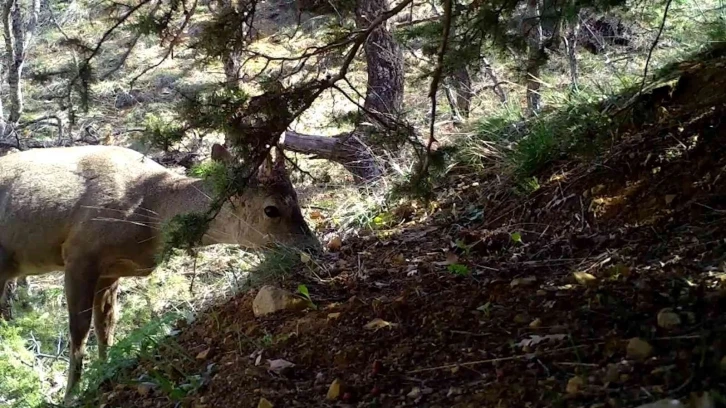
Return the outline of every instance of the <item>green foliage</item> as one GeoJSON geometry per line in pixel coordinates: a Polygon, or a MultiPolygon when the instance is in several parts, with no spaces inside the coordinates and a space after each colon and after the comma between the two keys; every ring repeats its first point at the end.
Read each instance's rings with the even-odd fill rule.
{"type": "Polygon", "coordinates": [[[206,161],[193,166],[188,172],[189,176],[205,179],[211,187],[215,195],[221,195],[227,188],[229,186],[230,180],[227,167],[224,164],[217,161],[206,161]]]}
{"type": "Polygon", "coordinates": [[[162,262],[167,261],[172,254],[173,250],[178,248],[191,249],[194,245],[198,245],[209,228],[210,220],[206,213],[191,212],[193,213],[179,214],[175,216],[162,226],[162,240],[163,244],[160,256],[162,262]]]}
{"type": "Polygon", "coordinates": [[[606,114],[602,113],[603,106],[600,99],[584,91],[577,91],[553,102],[550,106],[558,106],[552,111],[523,121],[515,109],[504,109],[501,115],[484,119],[478,124],[477,135],[465,142],[459,155],[467,162],[486,161],[497,155],[492,154],[493,148],[481,152],[481,146],[492,142],[499,148],[495,151],[504,151],[504,161],[509,164],[523,191],[535,190],[539,184],[532,177],[545,167],[558,160],[572,154],[590,155],[597,154],[599,143],[613,128],[613,120],[606,114]]]}
{"type": "Polygon", "coordinates": [[[470,274],[469,268],[465,265],[460,264],[456,263],[458,264],[450,264],[447,268],[449,272],[458,276],[469,276],[470,274]]]}
{"type": "Polygon", "coordinates": [[[522,242],[522,240],[521,233],[517,232],[514,232],[510,234],[512,240],[513,242],[521,244],[522,242]]]}
{"type": "Polygon", "coordinates": [[[237,114],[240,108],[247,102],[249,95],[244,90],[224,88],[216,88],[203,90],[197,93],[194,97],[184,101],[179,106],[179,117],[184,119],[188,126],[203,131],[218,131],[227,132],[231,130],[229,127],[229,120],[237,114]]]}
{"type": "Polygon", "coordinates": [[[307,286],[303,284],[299,284],[297,290],[298,293],[305,298],[314,309],[317,309],[317,305],[313,302],[308,290],[307,286]]]}
{"type": "Polygon", "coordinates": [[[12,326],[0,319],[0,406],[17,408],[24,407],[33,407],[39,404],[43,400],[41,379],[38,372],[34,368],[34,356],[25,346],[25,341],[20,328],[12,326]]]}
{"type": "MultiPolygon", "coordinates": [[[[82,399],[88,402],[100,396],[101,387],[109,381],[115,383],[128,370],[134,367],[140,359],[152,360],[156,354],[156,350],[161,342],[170,332],[175,322],[182,317],[179,313],[170,312],[159,318],[152,319],[141,327],[133,331],[109,348],[107,361],[103,362],[99,360],[93,362],[83,376],[83,381],[85,385],[82,399]]],[[[167,342],[172,340],[166,338],[167,342]]]]}
{"type": "Polygon", "coordinates": [[[175,144],[180,142],[186,134],[187,129],[183,126],[174,123],[170,120],[166,120],[156,114],[151,113],[146,115],[144,123],[146,129],[142,134],[140,141],[149,147],[159,149],[166,151],[175,144]]]}

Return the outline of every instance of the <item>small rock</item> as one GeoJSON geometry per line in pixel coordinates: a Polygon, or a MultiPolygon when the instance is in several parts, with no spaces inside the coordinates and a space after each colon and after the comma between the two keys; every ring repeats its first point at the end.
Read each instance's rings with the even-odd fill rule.
{"type": "Polygon", "coordinates": [[[156,386],[156,384],[147,382],[143,382],[137,386],[137,391],[140,396],[145,397],[149,395],[153,390],[156,386]]]}
{"type": "Polygon", "coordinates": [[[620,372],[616,364],[609,364],[605,375],[602,383],[608,384],[606,383],[617,383],[620,378],[620,372]]]}
{"type": "Polygon", "coordinates": [[[652,346],[646,341],[636,337],[629,340],[626,350],[627,357],[633,359],[645,359],[649,357],[652,353],[652,346]]]}
{"type": "Polygon", "coordinates": [[[672,399],[663,399],[652,403],[641,405],[635,408],[686,408],[686,406],[678,400],[672,399]]]}
{"type": "Polygon", "coordinates": [[[580,284],[584,286],[592,286],[596,284],[597,282],[597,278],[591,274],[586,272],[574,272],[573,275],[576,281],[580,284]]]}
{"type": "Polygon", "coordinates": [[[658,312],[657,319],[658,326],[665,329],[671,329],[676,327],[681,324],[681,320],[678,314],[669,308],[665,308],[658,312]]]}
{"type": "Polygon", "coordinates": [[[263,397],[261,397],[258,403],[257,408],[272,408],[274,407],[272,403],[263,397]]]}
{"type": "Polygon", "coordinates": [[[516,278],[511,281],[510,286],[510,287],[525,286],[529,286],[535,283],[536,283],[537,279],[535,276],[526,276],[528,277],[520,278],[516,278]]]}
{"type": "Polygon", "coordinates": [[[582,377],[576,376],[571,378],[568,382],[566,386],[566,392],[569,394],[577,394],[584,385],[585,383],[582,377]]]}
{"type": "Polygon", "coordinates": [[[534,319],[529,325],[529,327],[535,329],[541,327],[542,323],[541,319],[539,318],[534,319]]]}
{"type": "Polygon", "coordinates": [[[253,302],[253,312],[256,317],[264,316],[270,314],[283,310],[300,310],[305,309],[308,305],[308,301],[295,296],[289,292],[273,286],[265,285],[258,292],[253,302]]]}
{"type": "Polygon", "coordinates": [[[336,235],[337,236],[333,236],[327,244],[327,248],[332,252],[336,252],[340,250],[342,246],[342,240],[340,236],[336,235]]]}
{"type": "Polygon", "coordinates": [[[342,383],[339,379],[335,379],[331,384],[329,387],[326,397],[327,400],[332,401],[337,400],[340,396],[341,395],[342,383]]]}
{"type": "Polygon", "coordinates": [[[422,392],[420,388],[418,387],[413,387],[412,389],[407,395],[408,398],[415,399],[419,398],[422,394],[422,392]]]}

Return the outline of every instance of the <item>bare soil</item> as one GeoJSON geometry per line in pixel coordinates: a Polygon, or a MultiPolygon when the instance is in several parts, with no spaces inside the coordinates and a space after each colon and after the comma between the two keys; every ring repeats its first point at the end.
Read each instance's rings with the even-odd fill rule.
{"type": "Polygon", "coordinates": [[[107,407],[256,407],[262,396],[278,407],[617,407],[634,406],[666,397],[684,397],[707,390],[726,396],[726,108],[726,58],[716,54],[705,60],[681,64],[679,81],[640,98],[630,109],[633,120],[622,125],[606,154],[595,161],[585,159],[556,163],[540,175],[541,189],[525,197],[495,177],[451,176],[434,207],[405,208],[398,212],[402,222],[393,230],[369,232],[345,240],[340,252],[326,254],[316,269],[319,280],[305,267],[278,284],[294,292],[300,282],[306,285],[318,309],[255,319],[251,306],[255,293],[242,294],[204,313],[159,349],[156,359],[144,360],[115,384],[109,383],[100,400],[107,407]],[[180,385],[196,374],[201,386],[175,399],[158,387],[141,387],[157,372],[180,385]],[[653,348],[640,358],[628,350],[629,341],[638,336],[653,348]],[[343,387],[333,400],[325,399],[330,385],[336,378],[343,387]],[[270,371],[269,359],[293,362],[294,366],[270,371]],[[681,320],[670,325],[658,322],[658,315],[681,320]]]}

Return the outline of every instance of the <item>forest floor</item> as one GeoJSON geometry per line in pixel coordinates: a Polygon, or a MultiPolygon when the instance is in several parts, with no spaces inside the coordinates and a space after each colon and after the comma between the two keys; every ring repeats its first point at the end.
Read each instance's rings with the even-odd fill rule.
{"type": "MultiPolygon", "coordinates": [[[[256,318],[251,310],[255,292],[243,293],[201,314],[193,323],[179,325],[179,334],[164,341],[152,358],[145,358],[120,377],[107,381],[98,397],[106,407],[323,407],[327,406],[512,407],[631,407],[665,398],[692,398],[704,390],[723,405],[726,394],[726,125],[726,57],[722,51],[704,61],[681,62],[669,83],[637,98],[615,115],[629,115],[599,160],[563,159],[539,172],[540,188],[526,195],[514,193],[513,182],[493,175],[470,174],[463,168],[453,170],[431,204],[407,204],[394,211],[397,223],[389,228],[363,231],[344,239],[338,252],[328,251],[276,284],[293,292],[303,283],[317,308],[256,318]]],[[[318,217],[324,224],[327,215],[322,210],[318,217]]]]}

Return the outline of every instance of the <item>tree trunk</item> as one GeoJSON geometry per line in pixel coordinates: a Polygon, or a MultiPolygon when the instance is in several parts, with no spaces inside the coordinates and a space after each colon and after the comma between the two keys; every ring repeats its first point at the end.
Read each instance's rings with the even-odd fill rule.
{"type": "Polygon", "coordinates": [[[471,103],[474,94],[472,87],[471,75],[466,67],[459,67],[450,75],[446,79],[446,92],[452,111],[455,120],[469,119],[471,103]]]}
{"type": "Polygon", "coordinates": [[[493,83],[492,88],[494,92],[499,98],[502,104],[506,103],[508,98],[506,92],[501,85],[502,83],[494,71],[488,59],[484,58],[482,61],[485,74],[491,79],[493,83]]]}
{"type": "MultiPolygon", "coordinates": [[[[403,100],[404,86],[404,76],[403,53],[386,25],[382,24],[370,34],[363,47],[366,55],[367,69],[368,76],[366,97],[364,107],[366,111],[376,115],[368,118],[373,124],[379,123],[387,127],[395,125],[396,119],[400,112],[403,100]]],[[[356,12],[356,26],[361,30],[367,27],[382,13],[388,10],[388,0],[365,0],[357,2],[356,12]]]]}
{"type": "MultiPolygon", "coordinates": [[[[383,24],[371,33],[363,47],[366,55],[368,79],[366,96],[363,107],[365,120],[373,125],[373,131],[366,130],[364,124],[359,124],[353,132],[333,137],[307,135],[289,131],[285,133],[285,148],[297,152],[315,155],[319,158],[326,159],[340,163],[353,174],[357,182],[368,182],[379,178],[382,174],[382,166],[375,153],[381,147],[371,145],[369,134],[379,132],[384,132],[396,128],[403,100],[404,86],[403,54],[387,26],[383,24]]],[[[358,2],[355,12],[357,28],[364,29],[382,13],[388,10],[388,0],[365,0],[358,2]]]]}
{"type": "Polygon", "coordinates": [[[535,114],[541,110],[541,96],[539,92],[540,86],[540,69],[543,64],[544,60],[542,45],[542,31],[540,17],[540,11],[539,0],[527,0],[526,21],[525,28],[526,26],[525,34],[528,39],[528,57],[526,66],[527,82],[527,108],[530,115],[535,114]]]}
{"type": "Polygon", "coordinates": [[[7,122],[12,126],[16,126],[23,111],[23,100],[21,80],[26,54],[36,28],[40,6],[40,0],[32,0],[27,23],[23,16],[19,0],[6,0],[2,12],[8,73],[9,112],[7,122]]]}
{"type": "Polygon", "coordinates": [[[571,84],[574,90],[578,89],[578,70],[577,53],[576,49],[577,45],[577,36],[580,29],[580,18],[578,12],[573,21],[567,22],[567,32],[564,40],[570,68],[571,84]]]}
{"type": "Polygon", "coordinates": [[[342,164],[354,177],[357,182],[364,182],[373,180],[381,176],[380,166],[375,157],[363,141],[365,137],[365,133],[356,131],[331,137],[303,134],[288,130],[285,134],[283,146],[287,149],[300,153],[315,155],[315,158],[328,160],[342,164]]]}
{"type": "Polygon", "coordinates": [[[225,86],[231,90],[235,90],[239,88],[239,79],[241,54],[237,51],[233,51],[226,54],[223,60],[225,79],[225,86]]]}

